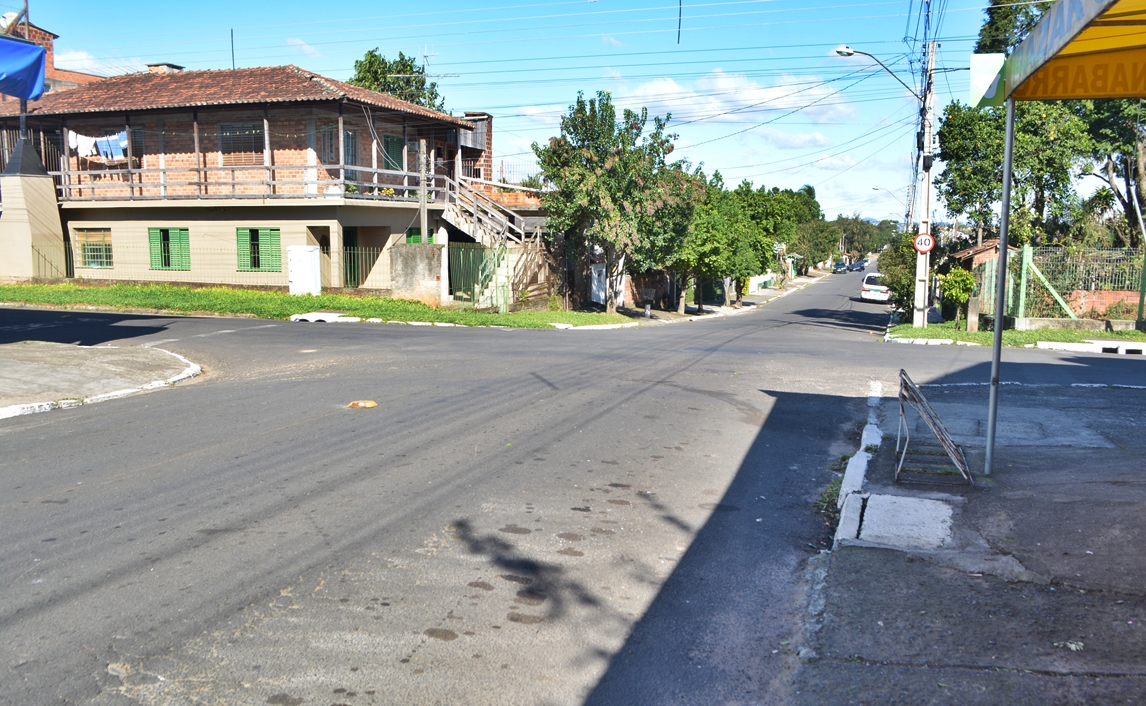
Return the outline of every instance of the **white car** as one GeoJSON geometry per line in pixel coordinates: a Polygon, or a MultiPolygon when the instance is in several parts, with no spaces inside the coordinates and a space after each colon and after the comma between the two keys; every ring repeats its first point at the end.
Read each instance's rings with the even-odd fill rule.
{"type": "Polygon", "coordinates": [[[865,301],[888,302],[890,297],[890,292],[888,287],[882,284],[882,274],[878,273],[868,273],[864,278],[861,287],[860,299],[865,301]]]}

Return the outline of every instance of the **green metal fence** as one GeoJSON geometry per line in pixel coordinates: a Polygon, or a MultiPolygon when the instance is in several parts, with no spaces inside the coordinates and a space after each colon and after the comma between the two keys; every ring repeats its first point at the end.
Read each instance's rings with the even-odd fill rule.
{"type": "MultiPolygon", "coordinates": [[[[1097,293],[1121,293],[1128,297],[1138,292],[1142,280],[1143,254],[1140,249],[1075,249],[1056,247],[1026,247],[1008,257],[1007,303],[1006,315],[1022,318],[1075,318],[1090,307],[1086,302],[1114,300],[1118,297],[1096,297],[1097,293]]],[[[991,260],[974,267],[976,284],[974,295],[980,297],[982,314],[994,315],[997,260],[991,260]]]]}
{"type": "Polygon", "coordinates": [[[348,288],[360,287],[366,283],[378,259],[382,252],[382,248],[356,247],[347,247],[342,249],[344,281],[344,286],[348,288]]]}
{"type": "Polygon", "coordinates": [[[448,245],[450,292],[455,302],[480,307],[480,300],[492,277],[493,251],[480,243],[458,243],[452,242],[448,245]]]}

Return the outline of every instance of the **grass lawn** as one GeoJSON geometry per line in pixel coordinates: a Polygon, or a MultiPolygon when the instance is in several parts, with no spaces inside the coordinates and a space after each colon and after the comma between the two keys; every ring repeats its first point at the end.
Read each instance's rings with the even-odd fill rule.
{"type": "Polygon", "coordinates": [[[432,307],[415,301],[333,294],[293,296],[286,293],[236,289],[221,287],[200,288],[166,285],[138,285],[80,286],[73,284],[30,285],[0,285],[0,301],[57,306],[85,305],[110,307],[128,312],[133,309],[156,310],[177,314],[190,314],[208,312],[223,314],[245,314],[268,319],[287,319],[292,315],[319,310],[341,312],[349,316],[397,321],[443,322],[473,326],[491,325],[522,328],[548,328],[551,322],[578,325],[624,323],[630,320],[626,316],[587,312],[545,311],[526,311],[501,314],[460,309],[432,307]]]}
{"type": "MultiPolygon", "coordinates": [[[[1146,341],[1146,333],[1138,331],[1089,331],[1042,329],[1031,331],[1003,330],[1003,346],[1020,347],[1040,341],[1055,342],[1083,342],[1089,339],[1121,339],[1139,341],[1146,341]]],[[[936,338],[972,342],[988,346],[993,345],[993,331],[981,331],[970,333],[963,330],[955,330],[953,321],[940,324],[929,324],[927,328],[917,329],[908,324],[900,324],[892,327],[890,332],[893,337],[908,338],[936,338]]]]}

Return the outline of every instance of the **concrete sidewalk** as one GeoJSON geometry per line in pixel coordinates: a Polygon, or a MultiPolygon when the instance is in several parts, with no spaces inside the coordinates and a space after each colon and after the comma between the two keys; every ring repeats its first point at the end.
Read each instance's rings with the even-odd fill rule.
{"type": "Polygon", "coordinates": [[[31,413],[101,401],[177,383],[201,373],[199,366],[174,353],[151,347],[89,347],[38,341],[25,341],[0,345],[0,419],[31,413]]]}
{"type": "MultiPolygon", "coordinates": [[[[871,459],[863,490],[869,497],[857,530],[811,564],[814,584],[805,663],[797,677],[800,703],[1068,704],[1143,703],[1146,695],[1146,470],[1146,390],[1055,386],[1008,387],[1001,398],[999,434],[994,475],[975,475],[975,486],[950,485],[957,475],[914,473],[911,477],[931,483],[894,484],[897,405],[893,399],[882,404],[883,446],[871,459]],[[932,508],[915,521],[895,523],[905,517],[901,506],[932,508]],[[925,536],[910,529],[922,525],[940,530],[925,536]]],[[[923,387],[940,418],[966,453],[973,472],[983,466],[987,387],[923,387]]],[[[929,458],[939,468],[947,459],[920,419],[909,416],[914,459],[929,458]]]]}

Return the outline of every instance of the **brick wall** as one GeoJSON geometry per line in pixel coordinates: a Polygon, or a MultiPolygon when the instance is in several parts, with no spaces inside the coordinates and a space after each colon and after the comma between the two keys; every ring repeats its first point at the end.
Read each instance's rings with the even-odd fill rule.
{"type": "Polygon", "coordinates": [[[1074,290],[1066,299],[1072,310],[1079,314],[1094,312],[1103,314],[1112,306],[1120,302],[1132,304],[1135,311],[1139,300],[1139,292],[1135,291],[1115,290],[1104,290],[1096,291],[1074,290]]]}
{"type": "MultiPolygon", "coordinates": [[[[340,189],[336,149],[324,163],[322,135],[331,131],[337,140],[337,112],[310,114],[288,111],[271,111],[268,118],[271,153],[270,186],[260,144],[253,165],[223,166],[219,134],[220,124],[241,124],[263,126],[264,112],[257,110],[207,111],[198,115],[199,151],[203,195],[216,196],[287,195],[325,192],[329,189],[340,189]],[[311,144],[314,148],[314,166],[307,165],[311,144]]],[[[132,153],[132,168],[145,170],[133,175],[129,186],[127,175],[114,172],[128,166],[124,160],[108,163],[98,158],[79,157],[75,149],[69,150],[71,196],[85,198],[94,195],[105,198],[198,196],[199,192],[195,153],[195,129],[191,113],[133,118],[130,128],[143,131],[143,155],[132,153]]],[[[347,144],[347,179],[357,171],[357,180],[382,186],[401,186],[402,177],[381,174],[375,183],[373,172],[353,169],[353,165],[370,168],[374,136],[364,116],[344,117],[344,129],[357,135],[358,149],[354,155],[347,144]]],[[[72,133],[93,137],[113,134],[125,130],[125,125],[106,122],[88,123],[72,121],[67,126],[72,133]]],[[[380,138],[385,134],[401,135],[401,124],[375,120],[375,130],[380,138]]],[[[380,154],[376,158],[380,169],[383,162],[380,154]]]]}
{"type": "MultiPolygon", "coordinates": [[[[488,181],[497,181],[494,173],[492,155],[493,134],[492,115],[482,112],[468,111],[464,114],[467,118],[484,117],[486,129],[484,150],[476,158],[476,167],[481,170],[482,178],[488,181]]],[[[492,193],[494,187],[476,183],[472,185],[475,189],[488,193],[492,193]]]]}
{"type": "Polygon", "coordinates": [[[46,85],[47,90],[63,90],[102,79],[102,77],[89,74],[58,69],[54,65],[54,41],[55,35],[34,25],[30,25],[27,38],[25,35],[25,25],[21,22],[13,33],[17,36],[24,37],[45,48],[47,54],[45,71],[46,85]]]}

